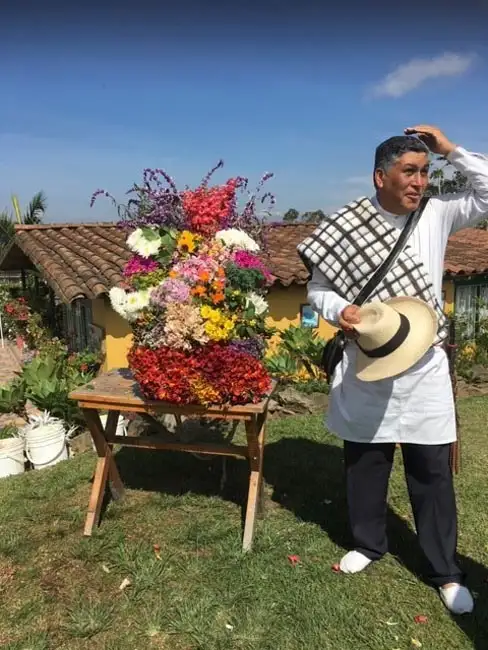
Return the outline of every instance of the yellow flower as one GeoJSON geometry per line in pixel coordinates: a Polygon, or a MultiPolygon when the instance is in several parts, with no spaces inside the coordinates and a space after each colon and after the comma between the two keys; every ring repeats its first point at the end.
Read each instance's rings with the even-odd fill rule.
{"type": "Polygon", "coordinates": [[[206,405],[217,402],[219,401],[220,397],[219,393],[207,382],[200,378],[195,379],[190,381],[191,388],[193,393],[197,398],[200,404],[206,405]]]}
{"type": "Polygon", "coordinates": [[[234,324],[232,320],[228,319],[223,319],[220,323],[216,324],[208,320],[205,324],[205,331],[210,339],[219,341],[229,339],[232,333],[234,328],[234,324]]]}
{"type": "Polygon", "coordinates": [[[200,315],[205,319],[209,319],[213,310],[207,305],[205,305],[201,307],[200,311],[200,315]]]}
{"type": "Polygon", "coordinates": [[[249,325],[252,327],[256,325],[256,321],[257,320],[253,319],[249,321],[249,325]]]}
{"type": "Polygon", "coordinates": [[[195,249],[201,238],[199,236],[195,235],[189,231],[185,230],[181,234],[177,242],[177,247],[184,252],[193,253],[195,249]]]}

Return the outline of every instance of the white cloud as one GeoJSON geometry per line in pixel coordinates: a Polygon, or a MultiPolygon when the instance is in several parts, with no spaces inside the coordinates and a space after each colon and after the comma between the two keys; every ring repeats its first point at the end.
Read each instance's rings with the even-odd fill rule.
{"type": "Polygon", "coordinates": [[[440,77],[457,76],[465,74],[475,61],[475,55],[471,54],[466,55],[447,52],[439,56],[428,59],[414,59],[404,64],[400,65],[373,87],[372,92],[375,97],[382,96],[398,98],[415,89],[428,80],[440,77]]]}

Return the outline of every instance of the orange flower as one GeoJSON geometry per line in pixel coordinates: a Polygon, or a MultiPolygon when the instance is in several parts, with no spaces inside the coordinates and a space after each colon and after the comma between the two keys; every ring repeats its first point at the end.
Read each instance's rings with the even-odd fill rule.
{"type": "Polygon", "coordinates": [[[208,282],[210,277],[208,271],[200,271],[199,274],[199,279],[203,282],[208,282]]]}
{"type": "Polygon", "coordinates": [[[212,300],[213,304],[217,304],[223,301],[225,297],[223,293],[216,293],[212,296],[212,300]]]}
{"type": "Polygon", "coordinates": [[[204,286],[200,285],[196,285],[191,291],[192,295],[196,296],[200,296],[205,294],[206,292],[206,290],[204,286]]]}

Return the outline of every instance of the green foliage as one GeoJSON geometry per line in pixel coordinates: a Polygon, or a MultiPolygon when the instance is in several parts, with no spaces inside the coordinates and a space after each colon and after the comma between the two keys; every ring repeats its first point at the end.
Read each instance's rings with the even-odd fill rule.
{"type": "Polygon", "coordinates": [[[476,310],[479,315],[476,326],[476,331],[472,331],[472,322],[464,315],[454,316],[457,348],[456,357],[456,371],[459,376],[469,382],[473,381],[476,377],[477,371],[480,367],[488,368],[488,313],[487,309],[488,305],[482,300],[476,301],[476,310]]]}
{"type": "Polygon", "coordinates": [[[167,274],[165,270],[161,269],[149,273],[145,273],[135,274],[131,277],[131,283],[135,290],[145,290],[151,287],[155,286],[159,284],[166,278],[167,274]]]}
{"type": "MultiPolygon", "coordinates": [[[[20,222],[24,224],[37,224],[42,223],[42,218],[47,208],[47,200],[43,191],[39,191],[33,196],[24,213],[20,215],[20,222]]],[[[17,218],[15,214],[4,209],[0,214],[0,251],[9,244],[15,235],[15,225],[17,218]]]]}
{"type": "MultiPolygon", "coordinates": [[[[445,158],[440,157],[436,159],[435,164],[430,173],[429,178],[429,184],[426,193],[427,196],[436,196],[448,194],[455,194],[463,192],[469,189],[470,185],[467,177],[459,171],[455,169],[445,158]]],[[[485,230],[488,226],[488,220],[483,220],[474,227],[485,230]]]]}
{"type": "Polygon", "coordinates": [[[296,209],[293,208],[288,210],[287,211],[283,216],[283,221],[286,223],[291,223],[295,222],[299,220],[300,214],[296,209]]]}
{"type": "Polygon", "coordinates": [[[298,372],[298,363],[287,351],[281,350],[271,355],[264,360],[266,366],[269,372],[275,377],[277,377],[284,381],[289,380],[291,381],[298,372]]]}
{"type": "Polygon", "coordinates": [[[47,199],[45,193],[42,191],[38,191],[32,198],[26,210],[22,216],[22,223],[32,225],[42,223],[42,218],[47,209],[47,199]]]}
{"type": "Polygon", "coordinates": [[[83,372],[76,363],[68,363],[64,355],[57,358],[53,356],[48,356],[44,354],[36,357],[23,367],[20,377],[25,386],[25,395],[31,402],[41,410],[48,410],[53,416],[60,417],[68,423],[80,422],[82,418],[76,403],[69,399],[68,394],[77,387],[89,382],[93,377],[93,373],[89,372],[87,364],[83,372]]]}
{"type": "Polygon", "coordinates": [[[4,291],[0,296],[0,308],[4,328],[7,338],[22,337],[29,349],[37,349],[45,342],[51,340],[52,336],[51,332],[44,326],[42,313],[32,310],[31,301],[24,296],[11,297],[9,292],[4,291]]]}
{"type": "Polygon", "coordinates": [[[469,184],[467,177],[457,170],[455,170],[449,162],[443,158],[437,158],[435,164],[430,173],[429,178],[429,183],[426,195],[433,196],[462,192],[468,189],[469,184]]]}
{"type": "Polygon", "coordinates": [[[231,263],[226,266],[225,272],[228,285],[236,288],[244,293],[256,290],[264,286],[265,282],[265,277],[263,273],[257,269],[245,268],[241,268],[232,263],[231,263]]]}
{"type": "Polygon", "coordinates": [[[298,391],[308,395],[314,393],[320,393],[329,394],[329,386],[328,382],[324,379],[313,379],[306,382],[300,382],[295,385],[295,387],[298,391]]]}
{"type": "Polygon", "coordinates": [[[4,387],[0,387],[0,412],[12,412],[25,416],[25,406],[27,399],[41,410],[48,410],[54,417],[59,417],[69,424],[81,423],[83,419],[77,404],[68,397],[69,393],[76,388],[89,382],[94,377],[100,366],[101,361],[99,355],[89,352],[67,356],[66,350],[61,346],[53,353],[56,348],[53,346],[41,352],[31,361],[23,366],[22,370],[17,378],[4,387]]]}
{"type": "Polygon", "coordinates": [[[312,211],[307,211],[301,214],[300,214],[298,210],[291,208],[283,215],[283,223],[296,223],[300,222],[305,223],[319,223],[326,218],[326,214],[320,209],[312,211]]]}
{"type": "Polygon", "coordinates": [[[18,430],[16,426],[11,424],[10,424],[0,428],[0,440],[4,439],[3,440],[16,437],[18,434],[18,430]]]}
{"type": "Polygon", "coordinates": [[[275,352],[268,357],[265,362],[270,373],[283,381],[300,382],[315,380],[322,381],[323,373],[320,367],[320,362],[326,341],[320,337],[314,329],[298,326],[290,326],[280,334],[280,342],[275,352]]]}
{"type": "Polygon", "coordinates": [[[292,357],[303,363],[310,370],[310,364],[318,366],[320,362],[326,341],[318,336],[317,332],[312,328],[297,326],[290,326],[281,334],[281,339],[284,349],[288,351],[292,357]]]}
{"type": "Polygon", "coordinates": [[[25,405],[26,399],[24,382],[17,378],[4,386],[0,386],[0,413],[15,413],[21,415],[23,415],[25,411],[25,405]]]}

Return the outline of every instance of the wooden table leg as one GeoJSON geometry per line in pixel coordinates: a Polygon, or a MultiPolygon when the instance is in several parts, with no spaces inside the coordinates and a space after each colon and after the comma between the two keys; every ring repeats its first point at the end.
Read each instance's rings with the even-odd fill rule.
{"type": "Polygon", "coordinates": [[[247,551],[251,550],[253,541],[256,518],[257,513],[260,509],[263,497],[263,461],[265,429],[265,415],[260,415],[252,417],[252,420],[245,422],[246,434],[248,444],[250,467],[251,471],[250,476],[248,497],[243,538],[243,551],[247,551]]]}
{"type": "Polygon", "coordinates": [[[98,412],[94,409],[83,409],[84,416],[92,436],[98,455],[98,459],[90,497],[84,531],[85,536],[91,536],[94,525],[98,524],[108,477],[112,484],[112,492],[119,498],[123,497],[124,487],[113,457],[111,444],[107,443],[106,436],[114,436],[119,413],[111,410],[108,415],[106,432],[104,432],[98,412]]]}

